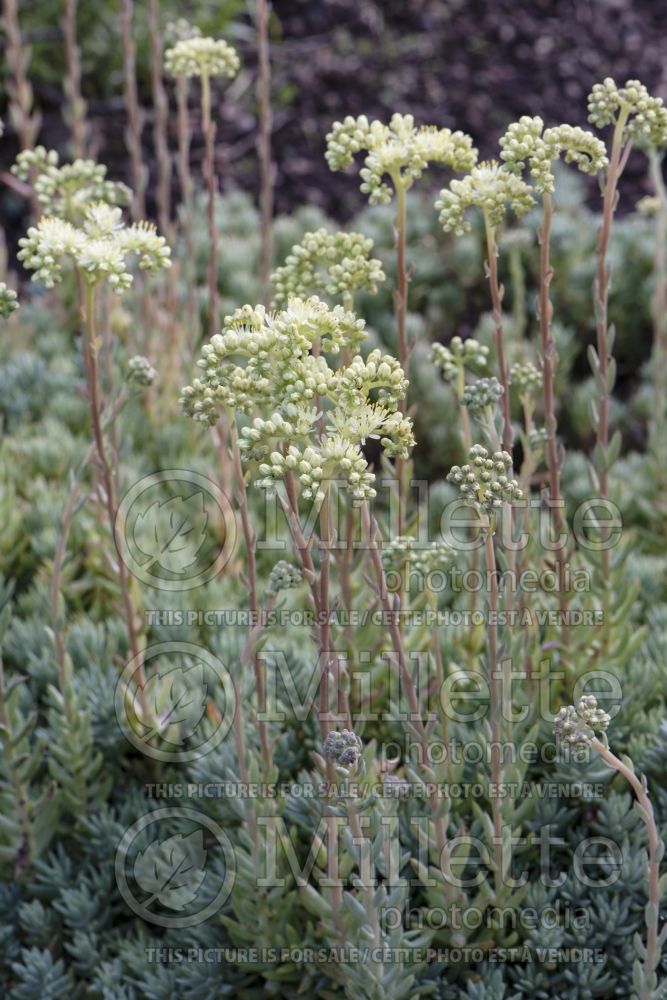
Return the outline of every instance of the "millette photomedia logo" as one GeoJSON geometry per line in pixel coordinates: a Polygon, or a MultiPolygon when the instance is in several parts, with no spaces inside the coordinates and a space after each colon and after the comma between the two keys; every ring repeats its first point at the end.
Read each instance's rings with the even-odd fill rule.
{"type": "Polygon", "coordinates": [[[157,471],[139,480],[124,496],[116,514],[115,537],[119,555],[130,572],[142,582],[156,589],[179,592],[197,588],[217,576],[229,561],[234,552],[236,540],[236,523],[231,503],[218,485],[204,475],[188,470],[170,470],[157,471]]]}
{"type": "Polygon", "coordinates": [[[230,840],[217,823],[204,813],[188,808],[164,807],[145,814],[126,831],[117,847],[115,862],[115,880],[122,898],[134,913],[148,923],[171,929],[189,928],[208,920],[220,910],[230,895],[236,874],[235,857],[230,840]]]}

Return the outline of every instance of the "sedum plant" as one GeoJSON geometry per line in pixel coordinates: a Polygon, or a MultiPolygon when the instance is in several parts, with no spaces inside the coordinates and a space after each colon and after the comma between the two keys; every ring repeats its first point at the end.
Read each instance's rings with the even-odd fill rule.
{"type": "Polygon", "coordinates": [[[200,104],[205,145],[205,158],[204,171],[208,193],[208,231],[209,243],[208,252],[209,334],[215,333],[218,328],[218,235],[215,218],[215,207],[217,186],[215,167],[215,144],[216,126],[212,116],[211,79],[233,79],[240,69],[240,60],[234,48],[222,39],[215,39],[192,33],[189,37],[180,37],[165,53],[164,62],[167,73],[178,80],[187,80],[195,76],[200,82],[200,104]]]}
{"type": "Polygon", "coordinates": [[[658,829],[645,778],[639,778],[629,757],[619,758],[609,747],[606,733],[611,719],[608,713],[598,707],[595,695],[583,695],[576,706],[570,705],[560,709],[554,720],[554,733],[563,743],[572,747],[585,747],[597,751],[603,761],[629,783],[636,797],[636,805],[647,831],[648,851],[644,860],[648,899],[645,911],[646,939],[643,943],[638,933],[633,940],[638,956],[633,967],[632,983],[636,1000],[652,1000],[665,989],[665,981],[659,983],[657,972],[661,948],[667,938],[667,929],[660,930],[660,906],[667,892],[667,880],[660,876],[660,863],[664,856],[665,846],[658,829]]]}
{"type": "Polygon", "coordinates": [[[45,215],[66,220],[74,225],[81,225],[91,204],[102,203],[112,206],[126,206],[131,203],[132,191],[123,183],[106,180],[107,167],[92,160],[78,159],[69,164],[60,164],[58,152],[38,146],[34,149],[21,152],[12,168],[12,173],[22,181],[31,183],[36,198],[45,215]]]}
{"type": "MultiPolygon", "coordinates": [[[[430,164],[443,164],[455,171],[470,170],[478,156],[470,137],[461,132],[433,126],[415,126],[413,115],[394,114],[388,125],[376,120],[371,122],[364,116],[356,118],[349,116],[341,122],[335,122],[327,138],[326,159],[331,170],[343,170],[353,163],[355,155],[365,151],[364,165],[360,171],[362,192],[368,195],[371,204],[388,204],[396,197],[396,218],[395,229],[397,284],[395,298],[398,361],[409,377],[411,349],[407,333],[408,287],[409,278],[406,260],[407,238],[407,193],[430,164]]],[[[407,515],[407,469],[401,460],[397,465],[398,495],[398,534],[402,534],[407,515]]],[[[406,413],[406,401],[401,412],[406,413]]]]}
{"type": "Polygon", "coordinates": [[[337,232],[331,233],[324,228],[305,234],[301,242],[292,247],[282,266],[276,269],[271,278],[275,293],[275,305],[286,305],[291,295],[301,298],[317,295],[340,300],[348,311],[352,309],[355,293],[361,291],[376,292],[378,285],[386,279],[380,261],[372,257],[373,241],[358,233],[337,232]]]}

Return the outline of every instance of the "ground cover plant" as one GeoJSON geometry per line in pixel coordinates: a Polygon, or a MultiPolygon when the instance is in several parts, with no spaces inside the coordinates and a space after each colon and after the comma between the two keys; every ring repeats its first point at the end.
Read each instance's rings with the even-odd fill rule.
{"type": "Polygon", "coordinates": [[[10,1000],[153,1000],[277,996],[507,1000],[513,998],[666,997],[666,720],[667,197],[662,168],[667,109],[639,80],[602,77],[588,96],[588,128],[525,114],[496,135],[492,160],[453,122],[422,122],[407,112],[376,121],[354,106],[320,138],[324,163],[360,193],[357,218],[344,228],[307,203],[288,215],[275,215],[269,7],[257,0],[251,22],[256,55],[257,198],[233,190],[217,128],[245,73],[232,42],[182,20],[167,23],[158,0],[148,3],[151,117],[138,93],[134,4],[122,0],[117,28],[126,116],[127,178],[116,178],[96,159],[83,88],[76,1],[62,5],[69,145],[57,150],[42,146],[19,7],[5,2],[7,130],[21,148],[5,182],[31,218],[1,267],[0,611],[0,984],[10,1000]],[[641,163],[652,193],[635,205],[623,195],[628,162],[641,163]],[[156,157],[144,161],[147,121],[156,157]]]}

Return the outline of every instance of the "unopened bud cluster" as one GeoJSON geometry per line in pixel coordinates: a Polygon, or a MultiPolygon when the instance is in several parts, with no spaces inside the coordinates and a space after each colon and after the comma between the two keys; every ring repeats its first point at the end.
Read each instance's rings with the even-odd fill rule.
{"type": "Polygon", "coordinates": [[[35,149],[21,152],[10,170],[22,181],[33,184],[36,197],[46,214],[66,220],[74,224],[80,224],[90,204],[102,202],[114,206],[126,206],[131,203],[132,191],[123,183],[106,180],[107,167],[92,160],[76,159],[73,163],[60,165],[58,153],[39,145],[35,149]]]}
{"type": "Polygon", "coordinates": [[[324,756],[343,767],[351,767],[356,764],[360,756],[362,748],[362,742],[355,732],[347,729],[340,731],[332,731],[326,737],[322,745],[324,756]]]}
{"type": "Polygon", "coordinates": [[[463,340],[458,335],[451,339],[448,346],[437,343],[432,346],[431,361],[441,369],[445,380],[451,382],[456,380],[462,369],[474,370],[486,367],[488,362],[489,348],[481,344],[473,338],[463,340]]]}
{"type": "Polygon", "coordinates": [[[588,120],[598,128],[604,128],[615,123],[621,114],[628,116],[624,131],[625,137],[637,141],[643,141],[658,146],[664,145],[667,141],[667,112],[661,98],[652,97],[645,86],[639,80],[628,80],[624,87],[619,88],[613,79],[608,77],[601,83],[595,84],[588,98],[588,120]]]}
{"type": "Polygon", "coordinates": [[[349,295],[362,290],[373,293],[377,292],[377,285],[386,279],[380,261],[372,257],[373,241],[358,233],[335,232],[331,233],[324,228],[305,234],[301,243],[293,246],[283,265],[274,272],[272,280],[275,291],[275,303],[280,306],[286,303],[291,294],[304,298],[314,294],[321,294],[331,297],[349,295]]]}
{"type": "Polygon", "coordinates": [[[461,400],[463,404],[473,416],[481,416],[489,409],[494,410],[504,391],[502,386],[496,377],[478,379],[465,387],[461,400]]]}
{"type": "Polygon", "coordinates": [[[533,395],[541,389],[543,380],[540,370],[533,363],[529,362],[524,364],[518,363],[513,364],[511,368],[511,384],[517,388],[519,396],[528,396],[533,395]]]}
{"type": "Polygon", "coordinates": [[[576,707],[571,705],[560,709],[554,720],[554,735],[563,742],[575,746],[588,746],[597,732],[605,733],[610,722],[610,715],[597,707],[597,701],[594,695],[585,695],[579,701],[576,707]]]}
{"type": "Polygon", "coordinates": [[[398,536],[383,546],[382,559],[385,569],[393,569],[402,572],[407,564],[416,572],[425,576],[438,571],[445,571],[451,564],[454,552],[450,546],[443,542],[433,541],[426,546],[420,545],[416,539],[409,536],[398,536]]]}
{"type": "Polygon", "coordinates": [[[301,569],[284,560],[279,560],[273,567],[270,573],[269,578],[267,592],[270,596],[274,596],[283,590],[296,588],[301,584],[303,577],[301,569]]]}
{"type": "Polygon", "coordinates": [[[139,387],[145,387],[151,385],[157,377],[157,371],[146,357],[137,355],[129,359],[128,364],[128,382],[139,387]]]}
{"type": "Polygon", "coordinates": [[[545,129],[543,121],[539,116],[522,116],[519,121],[511,124],[500,141],[501,157],[509,171],[520,174],[528,167],[537,191],[552,193],[556,187],[552,164],[562,155],[567,163],[572,163],[585,174],[596,174],[607,165],[606,149],[603,142],[587,130],[565,124],[545,129]]]}
{"type": "Polygon", "coordinates": [[[389,126],[377,120],[370,122],[366,116],[346,117],[343,122],[335,122],[327,138],[326,159],[332,171],[343,170],[352,163],[355,155],[364,150],[367,154],[360,175],[362,179],[361,190],[368,195],[371,203],[390,203],[393,191],[384,178],[390,177],[394,186],[401,184],[407,189],[416,180],[420,178],[430,163],[442,163],[459,172],[469,171],[476,161],[477,153],[469,136],[459,131],[453,132],[449,129],[426,126],[416,127],[412,115],[393,114],[389,126]]]}
{"type": "Polygon", "coordinates": [[[512,467],[512,458],[507,452],[501,451],[490,454],[482,445],[474,445],[469,452],[469,463],[461,467],[454,466],[446,478],[459,488],[461,495],[480,509],[484,509],[491,512],[501,508],[504,504],[520,500],[523,494],[516,480],[508,477],[512,467]]]}
{"type": "Polygon", "coordinates": [[[5,282],[0,282],[0,317],[4,319],[8,317],[14,311],[19,308],[19,305],[16,291],[8,287],[5,282]]]}

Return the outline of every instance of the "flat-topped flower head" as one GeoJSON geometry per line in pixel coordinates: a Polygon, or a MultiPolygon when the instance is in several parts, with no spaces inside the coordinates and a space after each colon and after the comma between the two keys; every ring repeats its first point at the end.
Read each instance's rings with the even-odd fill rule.
{"type": "Polygon", "coordinates": [[[534,198],[530,187],[515,173],[508,170],[496,161],[485,161],[474,167],[465,178],[452,180],[448,188],[442,190],[436,203],[439,214],[439,220],[445,231],[461,235],[471,230],[471,224],[467,216],[468,209],[476,208],[482,211],[488,224],[494,227],[502,223],[506,210],[511,209],[517,217],[523,216],[534,205],[534,198]]]}
{"type": "Polygon", "coordinates": [[[25,182],[33,184],[37,199],[46,214],[64,219],[76,225],[80,225],[91,203],[104,203],[111,206],[126,206],[131,203],[132,191],[123,183],[106,180],[107,167],[92,160],[77,159],[69,164],[60,165],[58,153],[39,145],[34,149],[21,152],[11,169],[13,174],[25,182]]]}
{"type": "Polygon", "coordinates": [[[5,282],[0,282],[0,317],[4,319],[8,317],[13,312],[19,308],[19,305],[16,292],[7,286],[5,282]]]}
{"type": "Polygon", "coordinates": [[[292,295],[305,298],[314,294],[331,297],[350,296],[361,289],[375,294],[378,284],[386,279],[380,261],[372,257],[373,241],[356,232],[340,232],[330,233],[324,228],[305,234],[301,242],[292,247],[283,265],[272,274],[272,281],[275,291],[275,305],[284,305],[292,295]]]}
{"type": "Polygon", "coordinates": [[[474,371],[485,368],[488,363],[489,348],[481,344],[473,338],[465,340],[455,335],[447,346],[437,343],[432,345],[431,358],[432,363],[442,370],[444,379],[449,382],[455,381],[463,369],[474,371]]]}
{"type": "Polygon", "coordinates": [[[571,163],[584,173],[593,175],[604,169],[608,162],[604,143],[590,132],[581,128],[565,124],[545,129],[541,117],[522,116],[519,121],[511,124],[500,141],[502,159],[507,169],[514,173],[521,174],[528,168],[536,189],[541,193],[552,193],[556,187],[552,166],[562,155],[566,163],[571,163]]]}
{"type": "Polygon", "coordinates": [[[554,720],[554,734],[561,742],[574,746],[585,746],[589,745],[597,732],[602,733],[606,732],[610,722],[610,716],[603,710],[598,708],[595,696],[591,695],[584,695],[579,701],[576,707],[572,705],[560,709],[554,720]]]}
{"type": "Polygon", "coordinates": [[[529,362],[524,364],[518,363],[513,364],[511,368],[511,382],[517,389],[519,396],[532,396],[541,390],[543,382],[540,370],[533,363],[529,362]]]}
{"type": "Polygon", "coordinates": [[[343,122],[335,122],[326,138],[327,144],[326,159],[332,171],[343,170],[351,164],[355,155],[362,151],[367,153],[360,174],[362,180],[361,191],[368,195],[370,203],[390,203],[392,196],[392,189],[385,179],[390,178],[394,188],[399,184],[407,189],[422,175],[430,163],[441,163],[459,172],[470,170],[476,161],[477,153],[469,136],[461,132],[432,126],[416,127],[412,115],[393,114],[389,126],[377,120],[370,122],[364,115],[357,118],[348,115],[343,122]]]}
{"type": "Polygon", "coordinates": [[[364,322],[338,305],[332,309],[315,297],[306,300],[291,298],[286,309],[270,313],[262,307],[245,306],[225,320],[223,331],[202,348],[199,378],[182,390],[181,403],[185,413],[198,421],[213,425],[226,407],[250,416],[250,423],[240,429],[242,460],[255,464],[259,472],[258,486],[272,491],[290,473],[299,481],[303,496],[321,503],[332,480],[341,481],[356,501],[375,496],[374,478],[362,449],[367,438],[377,438],[388,455],[406,457],[414,443],[411,421],[398,410],[407,389],[407,381],[398,361],[375,349],[365,359],[359,354],[335,367],[334,360],[349,356],[350,347],[357,348],[364,333],[364,322]]]}
{"type": "Polygon", "coordinates": [[[661,98],[651,96],[646,87],[639,80],[628,80],[624,87],[619,88],[613,79],[608,77],[601,83],[595,84],[588,98],[589,121],[600,129],[614,124],[622,117],[624,121],[624,138],[660,146],[667,142],[667,111],[661,98]]]}
{"type": "Polygon", "coordinates": [[[521,499],[523,494],[516,480],[509,478],[512,468],[512,457],[505,451],[496,452],[491,455],[482,445],[474,445],[469,453],[469,463],[462,467],[454,466],[446,478],[458,487],[462,496],[479,510],[494,512],[503,507],[504,503],[511,503],[521,499]]]}
{"type": "Polygon", "coordinates": [[[81,228],[61,219],[46,216],[28,230],[27,235],[19,241],[20,249],[18,257],[28,269],[36,271],[32,278],[50,288],[62,280],[64,266],[69,265],[77,269],[91,286],[106,279],[113,289],[120,292],[132,285],[132,275],[128,269],[128,256],[139,256],[139,267],[154,272],[170,266],[170,251],[163,237],[158,236],[153,225],[140,222],[125,228],[122,220],[120,208],[102,204],[88,206],[81,228]]]}
{"type": "Polygon", "coordinates": [[[181,39],[165,52],[164,62],[166,71],[173,77],[219,77],[232,78],[237,75],[240,68],[240,61],[235,49],[224,40],[196,35],[181,39]]]}

